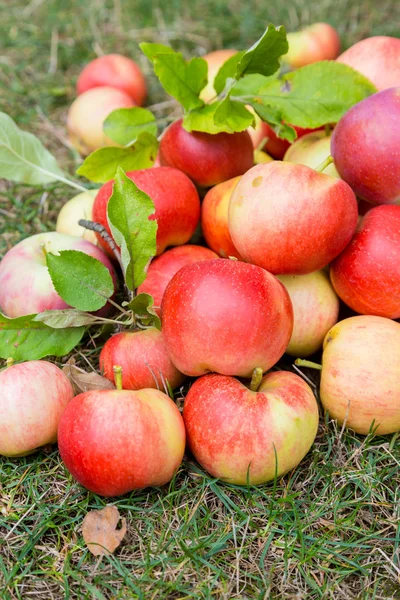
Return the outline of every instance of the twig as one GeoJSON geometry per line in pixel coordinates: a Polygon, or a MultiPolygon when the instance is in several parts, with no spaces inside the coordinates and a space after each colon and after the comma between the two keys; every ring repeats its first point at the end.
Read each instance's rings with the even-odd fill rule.
{"type": "Polygon", "coordinates": [[[113,253],[121,268],[123,273],[124,270],[119,249],[110,235],[107,231],[104,226],[99,223],[92,221],[84,219],[80,219],[78,222],[79,225],[84,228],[97,233],[104,239],[113,253]]]}

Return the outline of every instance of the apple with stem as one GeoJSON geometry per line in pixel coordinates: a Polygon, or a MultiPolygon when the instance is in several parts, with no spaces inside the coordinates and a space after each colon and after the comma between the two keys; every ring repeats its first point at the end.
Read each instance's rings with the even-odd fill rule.
{"type": "Polygon", "coordinates": [[[98,242],[95,232],[84,228],[79,225],[80,219],[92,220],[92,216],[94,200],[98,190],[88,190],[85,192],[80,193],[65,203],[62,207],[58,215],[56,225],[56,231],[60,233],[84,238],[97,246],[98,242]]]}
{"type": "MultiPolygon", "coordinates": [[[[283,158],[284,161],[304,165],[317,170],[323,162],[331,155],[331,134],[327,134],[323,129],[306,134],[293,142],[286,152],[283,158]]],[[[324,174],[330,175],[334,177],[340,178],[334,164],[330,163],[324,170],[324,174]]]]}

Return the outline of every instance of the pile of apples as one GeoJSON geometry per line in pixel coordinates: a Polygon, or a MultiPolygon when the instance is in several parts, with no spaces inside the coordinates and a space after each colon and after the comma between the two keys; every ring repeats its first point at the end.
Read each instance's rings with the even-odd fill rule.
{"type": "MultiPolygon", "coordinates": [[[[57,439],[62,459],[73,476],[90,491],[107,496],[123,494],[134,489],[169,482],[181,463],[186,443],[199,464],[213,476],[234,484],[262,484],[297,466],[313,445],[319,422],[318,404],[311,387],[300,375],[274,367],[285,352],[298,359],[297,365],[314,366],[305,359],[323,348],[319,399],[331,418],[361,434],[389,434],[400,429],[400,307],[400,39],[373,36],[358,43],[336,59],[358,69],[373,82],[379,91],[351,108],[331,131],[297,129],[298,139],[291,145],[260,120],[252,130],[231,134],[188,133],[178,118],[162,134],[157,167],[126,173],[154,201],[157,223],[157,254],[148,268],[147,278],[137,291],[151,294],[163,327],[119,332],[105,342],[98,364],[103,375],[115,384],[115,389],[94,390],[75,396],[67,376],[53,364],[42,360],[10,365],[0,373],[0,454],[19,457],[57,439]],[[181,387],[186,377],[196,378],[185,396],[182,416],[167,391],[181,387]],[[188,244],[201,223],[204,245],[188,244]],[[338,322],[340,305],[356,314],[338,322]]],[[[102,237],[77,225],[80,218],[92,219],[108,230],[107,207],[114,186],[111,180],[95,191],[81,194],[62,207],[56,231],[27,238],[9,251],[0,264],[0,306],[6,316],[15,317],[67,306],[54,290],[46,265],[45,250],[78,249],[100,259],[117,281],[112,252],[102,237]]],[[[110,54],[88,64],[78,79],[78,96],[67,115],[70,139],[83,154],[109,143],[102,131],[102,122],[113,109],[143,104],[147,84],[138,66],[128,58],[110,54]]],[[[340,51],[337,33],[327,24],[318,24],[294,35],[286,61],[293,67],[324,59],[335,59],[340,51]]],[[[212,77],[233,51],[219,51],[206,56],[212,81],[203,91],[204,100],[213,96],[212,77]]]]}

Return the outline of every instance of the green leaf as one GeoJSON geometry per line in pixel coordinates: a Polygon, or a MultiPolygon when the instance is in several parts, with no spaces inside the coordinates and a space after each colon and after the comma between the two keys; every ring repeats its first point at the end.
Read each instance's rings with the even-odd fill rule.
{"type": "Polygon", "coordinates": [[[133,107],[131,108],[123,108],[115,110],[106,118],[103,124],[103,130],[106,135],[115,142],[123,146],[131,146],[136,140],[141,132],[146,132],[153,136],[157,136],[157,126],[155,116],[147,109],[139,107],[133,107]]]}
{"type": "Polygon", "coordinates": [[[79,327],[92,324],[98,322],[98,319],[95,315],[75,309],[63,309],[59,310],[47,310],[36,315],[33,319],[33,321],[43,323],[49,327],[56,329],[60,329],[70,327],[79,327]]]}
{"type": "Polygon", "coordinates": [[[11,319],[0,314],[0,358],[6,359],[12,357],[15,361],[38,360],[48,355],[57,356],[63,356],[69,353],[80,341],[85,331],[85,327],[77,327],[65,329],[52,329],[43,323],[34,321],[36,315],[29,315],[21,317],[15,319],[11,319]]]}
{"type": "Polygon", "coordinates": [[[279,70],[279,57],[287,53],[288,47],[285,28],[282,26],[276,27],[270,24],[267,28],[262,37],[248,50],[244,54],[238,64],[235,77],[238,79],[243,75],[255,73],[266,76],[271,75],[279,70]]]}
{"type": "Polygon", "coordinates": [[[152,166],[156,158],[158,147],[158,141],[153,135],[147,132],[143,131],[139,135],[134,145],[127,148],[107,147],[96,150],[89,155],[78,169],[77,174],[85,177],[91,181],[98,183],[104,183],[114,178],[118,168],[120,165],[125,171],[129,171],[148,168],[152,166]]]}
{"type": "Polygon", "coordinates": [[[224,90],[227,79],[231,78],[235,78],[236,73],[238,64],[241,59],[245,53],[245,51],[242,51],[232,56],[222,65],[217,74],[214,80],[214,88],[217,94],[219,94],[224,90]]]}
{"type": "Polygon", "coordinates": [[[255,118],[245,107],[242,103],[233,101],[227,95],[219,104],[214,114],[214,123],[218,126],[225,127],[225,131],[229,133],[234,132],[239,132],[245,130],[250,126],[255,126],[255,118]]]}
{"type": "Polygon", "coordinates": [[[139,189],[131,179],[124,174],[123,170],[119,166],[116,176],[112,194],[107,207],[109,224],[114,240],[121,249],[121,255],[126,285],[132,291],[142,283],[146,276],[146,269],[150,260],[156,253],[157,222],[148,218],[155,213],[154,204],[149,196],[139,189]]]}
{"type": "Polygon", "coordinates": [[[297,138],[296,130],[282,121],[282,115],[281,111],[277,110],[270,106],[261,104],[257,102],[250,102],[251,105],[263,121],[268,123],[279,137],[292,142],[297,138]]]}
{"type": "Polygon", "coordinates": [[[153,326],[160,330],[161,330],[161,321],[153,307],[154,305],[154,300],[152,296],[145,293],[141,293],[136,296],[127,306],[135,315],[140,320],[143,325],[148,326],[153,326]]]}
{"type": "Polygon", "coordinates": [[[258,74],[252,74],[250,75],[246,75],[236,82],[231,91],[231,97],[236,97],[249,96],[258,94],[261,89],[272,81],[278,80],[277,74],[272,76],[268,77],[258,74]]]}
{"type": "Polygon", "coordinates": [[[199,109],[193,110],[186,114],[183,119],[183,127],[188,131],[197,131],[215,134],[226,131],[226,127],[223,125],[217,125],[214,121],[214,115],[220,103],[215,101],[213,104],[207,104],[200,108],[199,109]]]}
{"type": "Polygon", "coordinates": [[[153,59],[157,54],[164,53],[168,53],[175,54],[174,50],[170,47],[159,43],[153,43],[143,42],[138,45],[147,58],[151,61],[153,61],[153,59]]]}
{"type": "Polygon", "coordinates": [[[109,271],[99,260],[82,252],[73,250],[65,250],[55,254],[47,253],[46,260],[50,276],[55,289],[62,299],[69,305],[82,311],[95,311],[103,307],[114,292],[114,284],[109,271]]]}

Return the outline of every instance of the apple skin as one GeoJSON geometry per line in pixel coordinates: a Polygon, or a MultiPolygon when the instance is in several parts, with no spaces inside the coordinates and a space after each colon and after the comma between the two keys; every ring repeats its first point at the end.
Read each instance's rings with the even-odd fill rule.
{"type": "Polygon", "coordinates": [[[165,289],[170,281],[177,272],[186,265],[205,260],[210,260],[218,258],[218,255],[210,249],[200,246],[194,245],[184,245],[169,249],[158,257],[152,260],[148,269],[146,279],[138,288],[137,292],[150,294],[154,300],[154,307],[159,316],[161,312],[161,304],[165,289]]]}
{"type": "Polygon", "coordinates": [[[213,85],[216,76],[219,70],[227,60],[237,53],[237,50],[231,49],[222,49],[214,51],[201,57],[208,63],[208,80],[207,84],[200,93],[200,97],[204,102],[208,103],[217,95],[213,85]]]}
{"type": "Polygon", "coordinates": [[[118,496],[136,489],[163,485],[170,481],[181,463],[185,448],[185,430],[182,418],[176,404],[165,394],[155,389],[143,389],[138,391],[120,390],[100,390],[86,392],[75,397],[64,412],[59,425],[58,436],[59,451],[67,469],[80,484],[92,492],[104,496],[118,496]]]}
{"type": "MultiPolygon", "coordinates": [[[[116,287],[116,276],[111,263],[102,250],[84,239],[55,232],[48,232],[34,235],[21,241],[8,251],[0,263],[0,306],[4,314],[10,318],[14,318],[42,312],[46,310],[71,308],[61,298],[54,289],[46,263],[46,251],[76,250],[98,259],[109,271],[116,287]]],[[[107,305],[96,313],[103,316],[108,310],[107,305]]]]}
{"type": "MultiPolygon", "coordinates": [[[[271,127],[267,123],[263,123],[263,137],[268,138],[266,143],[263,149],[276,160],[282,160],[286,152],[291,145],[291,143],[287,140],[279,138],[271,127]]],[[[292,126],[295,130],[297,134],[296,140],[312,132],[317,131],[316,129],[303,128],[296,126],[292,126]]]]}
{"type": "Polygon", "coordinates": [[[352,107],[340,120],[336,126],[332,136],[331,150],[335,165],[340,175],[352,188],[359,197],[373,204],[387,204],[400,202],[400,148],[398,132],[400,128],[400,87],[385,90],[368,97],[352,107]]]}
{"type": "Polygon", "coordinates": [[[228,213],[229,203],[232,193],[241,177],[237,177],[216,185],[209,190],[204,198],[201,209],[201,221],[203,234],[208,246],[223,258],[227,258],[231,256],[241,259],[239,254],[232,241],[228,225],[228,213]]]}
{"type": "MultiPolygon", "coordinates": [[[[144,192],[149,195],[155,206],[155,214],[150,216],[149,220],[156,219],[158,224],[157,235],[157,255],[161,254],[169,246],[181,245],[188,242],[194,233],[200,218],[200,201],[198,193],[194,185],[186,175],[177,169],[166,167],[156,167],[154,168],[127,172],[126,175],[144,192]]],[[[103,185],[98,192],[93,205],[93,220],[104,226],[111,236],[107,218],[107,206],[112,193],[114,179],[103,185]]],[[[107,243],[98,235],[99,244],[110,253],[107,243]]]]}
{"type": "Polygon", "coordinates": [[[357,199],[351,189],[345,182],[302,165],[276,161],[255,166],[242,177],[233,191],[229,205],[229,229],[233,242],[243,259],[276,274],[303,275],[323,268],[341,252],[349,242],[356,228],[358,215],[357,199]]]}
{"type": "Polygon", "coordinates": [[[58,215],[56,226],[56,230],[58,233],[70,235],[83,238],[98,246],[97,236],[95,232],[81,227],[78,223],[80,219],[92,220],[93,204],[98,190],[88,190],[88,191],[80,193],[65,203],[62,207],[58,215]]]}
{"type": "Polygon", "coordinates": [[[352,317],[339,322],[328,332],[324,342],[320,391],[320,399],[326,411],[341,425],[346,421],[346,426],[359,434],[368,435],[374,421],[374,429],[378,424],[377,433],[382,435],[400,431],[400,323],[381,317],[368,315],[352,317]]]}
{"type": "Polygon", "coordinates": [[[283,62],[288,63],[293,70],[307,65],[324,60],[332,60],[336,58],[340,51],[340,39],[338,33],[332,26],[327,23],[317,23],[297,32],[292,32],[287,34],[289,49],[288,53],[282,57],[283,62]]]}
{"type": "Polygon", "coordinates": [[[161,164],[179,169],[185,173],[197,185],[201,187],[209,187],[217,184],[244,173],[253,166],[253,144],[247,131],[230,134],[226,133],[211,134],[200,132],[187,132],[182,125],[182,118],[170,125],[164,132],[160,142],[159,153],[161,164]]]}
{"type": "Polygon", "coordinates": [[[176,367],[182,372],[191,376],[199,376],[210,372],[251,378],[254,368],[259,367],[265,372],[276,363],[283,354],[288,344],[293,329],[293,313],[290,298],[283,285],[271,274],[258,267],[234,260],[217,259],[195,263],[182,268],[169,283],[165,291],[162,303],[162,330],[167,351],[176,367]]]}
{"type": "Polygon", "coordinates": [[[204,375],[192,385],[185,399],[183,414],[189,447],[199,464],[213,476],[233,484],[244,485],[248,483],[255,485],[264,483],[284,474],[298,465],[313,444],[318,429],[318,407],[311,388],[298,376],[291,372],[279,371],[265,375],[257,392],[253,392],[235,378],[214,374],[204,375]]]}
{"type": "Polygon", "coordinates": [[[92,88],[107,86],[120,89],[131,97],[135,104],[140,106],[143,104],[147,94],[146,80],[139,66],[131,59],[122,55],[116,54],[109,54],[97,58],[88,63],[84,68],[80,74],[77,81],[77,94],[79,95],[92,88]]]}
{"type": "Polygon", "coordinates": [[[64,373],[55,365],[46,361],[30,361],[13,365],[0,372],[0,454],[9,457],[15,457],[28,455],[43,445],[51,444],[56,442],[58,425],[61,415],[73,397],[74,393],[70,382],[64,373]]]}
{"type": "Polygon", "coordinates": [[[387,36],[374,36],[360,41],[353,45],[338,57],[337,61],[345,64],[360,72],[372,82],[379,91],[396,86],[400,86],[400,39],[387,36]]]}
{"type": "Polygon", "coordinates": [[[68,136],[71,143],[81,155],[86,155],[99,148],[106,146],[114,146],[118,145],[105,135],[103,131],[103,122],[110,113],[116,109],[133,107],[135,104],[131,97],[123,91],[112,87],[104,86],[90,89],[78,96],[69,108],[67,119],[68,136]]]}
{"type": "Polygon", "coordinates": [[[277,276],[288,292],[292,303],[294,315],[294,325],[292,335],[286,353],[292,356],[303,358],[311,355],[321,348],[326,334],[337,321],[339,312],[339,300],[331,284],[328,275],[323,271],[317,271],[309,274],[297,276],[287,275],[281,275],[277,276]]]}
{"type": "MultiPolygon", "coordinates": [[[[331,135],[326,135],[324,130],[319,130],[307,134],[296,140],[287,150],[283,158],[284,161],[304,165],[314,169],[318,168],[331,154],[331,135]]],[[[333,163],[324,169],[323,173],[340,179],[340,177],[333,163]]]]}
{"type": "Polygon", "coordinates": [[[145,388],[163,389],[165,380],[167,380],[173,390],[184,381],[184,376],[179,372],[171,361],[167,353],[161,332],[155,328],[150,328],[145,330],[131,331],[125,331],[114,335],[106,341],[101,351],[99,361],[101,370],[105,377],[114,383],[115,379],[113,366],[118,365],[122,367],[122,384],[124,390],[137,390],[145,388]]]}
{"type": "Polygon", "coordinates": [[[369,211],[363,218],[352,240],[342,253],[334,260],[331,266],[331,277],[332,283],[339,297],[357,313],[399,319],[400,315],[400,206],[387,205],[376,207],[369,211]]]}

